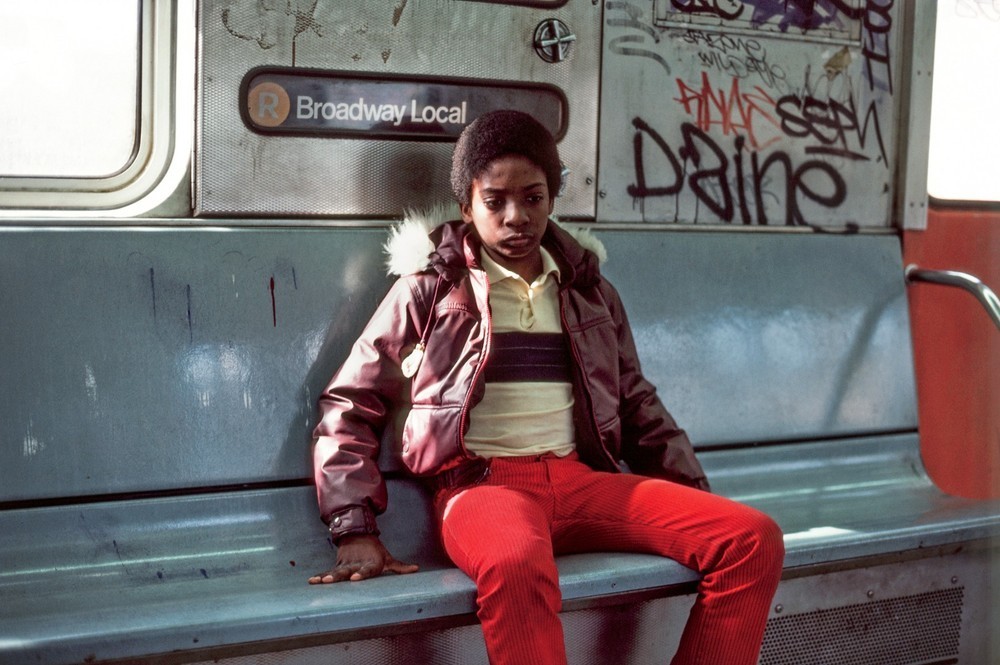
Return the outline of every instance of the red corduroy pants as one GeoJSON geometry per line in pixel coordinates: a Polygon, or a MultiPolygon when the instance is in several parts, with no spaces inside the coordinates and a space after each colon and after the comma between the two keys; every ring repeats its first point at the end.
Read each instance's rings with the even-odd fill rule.
{"type": "Polygon", "coordinates": [[[580,462],[574,454],[565,458],[547,457],[494,458],[486,480],[470,487],[438,491],[435,500],[444,546],[455,564],[477,583],[479,614],[491,663],[495,665],[523,664],[542,665],[567,663],[560,616],[561,597],[553,555],[589,551],[628,551],[653,553],[673,559],[702,574],[699,591],[672,664],[749,665],[756,663],[770,604],[781,574],[784,550],[781,531],[769,517],[754,509],[719,496],[666,481],[634,475],[597,472],[580,462]]]}

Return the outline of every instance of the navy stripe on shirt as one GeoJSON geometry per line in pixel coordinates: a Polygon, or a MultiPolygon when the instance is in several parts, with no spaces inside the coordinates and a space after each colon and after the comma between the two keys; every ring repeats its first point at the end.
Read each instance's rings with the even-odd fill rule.
{"type": "Polygon", "coordinates": [[[560,333],[539,333],[510,332],[492,334],[492,352],[484,371],[485,381],[490,382],[571,382],[569,353],[564,335],[560,333]]]}

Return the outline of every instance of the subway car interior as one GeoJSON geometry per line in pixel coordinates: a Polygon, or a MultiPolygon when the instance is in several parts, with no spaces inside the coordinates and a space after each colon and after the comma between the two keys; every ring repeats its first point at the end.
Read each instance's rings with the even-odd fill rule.
{"type": "MultiPolygon", "coordinates": [[[[420,564],[420,571],[352,584],[308,585],[307,577],[329,567],[336,550],[317,511],[311,452],[319,396],[389,287],[382,247],[392,226],[424,211],[459,217],[448,183],[451,153],[461,129],[487,111],[509,107],[530,113],[556,136],[565,177],[554,207],[559,224],[591,232],[608,250],[601,267],[626,306],[645,375],[689,436],[716,492],[761,509],[785,532],[785,569],[767,620],[760,665],[978,665],[1000,663],[1000,319],[1000,99],[993,73],[1000,56],[1000,1],[986,0],[9,0],[0,7],[0,662],[10,665],[87,663],[250,664],[487,663],[473,582],[450,563],[437,539],[425,486],[403,468],[396,433],[387,430],[378,461],[390,493],[381,536],[398,558],[420,564]]],[[[668,663],[691,608],[699,575],[679,563],[651,555],[601,552],[558,556],[566,647],[573,664],[668,663]]]]}

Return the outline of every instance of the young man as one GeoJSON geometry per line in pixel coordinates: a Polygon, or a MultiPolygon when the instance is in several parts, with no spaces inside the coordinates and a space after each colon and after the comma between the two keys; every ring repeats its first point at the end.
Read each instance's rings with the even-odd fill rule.
{"type": "Polygon", "coordinates": [[[426,231],[398,230],[388,244],[395,273],[401,274],[321,398],[314,454],[320,510],[339,549],[335,568],[309,579],[312,584],[364,579],[385,572],[410,573],[417,567],[395,560],[379,539],[375,516],[386,508],[386,492],[375,461],[381,432],[397,409],[408,409],[402,443],[402,459],[412,472],[429,480],[446,552],[477,584],[479,615],[491,663],[565,663],[555,554],[584,551],[638,551],[668,556],[703,574],[698,595],[673,663],[755,664],[770,602],[782,571],[782,533],[770,518],[751,508],[712,494],[691,446],[642,374],[620,297],[598,270],[600,244],[587,233],[579,242],[549,219],[562,174],[555,143],[548,131],[525,113],[501,111],[484,115],[468,126],[455,146],[451,181],[463,218],[426,231]],[[415,245],[417,262],[409,267],[399,254],[415,245]],[[633,473],[620,473],[618,461],[623,459],[633,473]]]}

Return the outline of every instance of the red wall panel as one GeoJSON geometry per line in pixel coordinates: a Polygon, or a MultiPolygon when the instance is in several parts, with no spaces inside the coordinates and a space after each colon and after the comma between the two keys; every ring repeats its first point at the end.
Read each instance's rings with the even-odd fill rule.
{"type": "MultiPolygon", "coordinates": [[[[977,300],[962,290],[918,282],[909,287],[918,393],[923,462],[936,483],[946,492],[971,497],[1000,497],[1000,333],[977,300]]],[[[1000,211],[987,211],[931,208],[927,231],[909,231],[904,234],[904,260],[923,268],[957,270],[976,275],[995,291],[1000,291],[1000,211]]]]}

